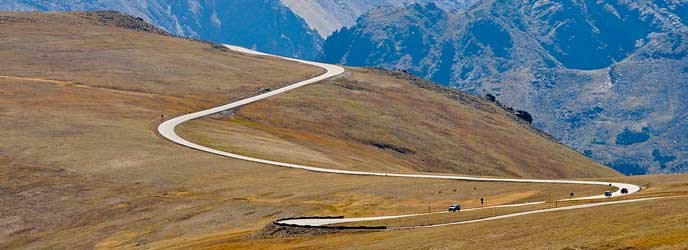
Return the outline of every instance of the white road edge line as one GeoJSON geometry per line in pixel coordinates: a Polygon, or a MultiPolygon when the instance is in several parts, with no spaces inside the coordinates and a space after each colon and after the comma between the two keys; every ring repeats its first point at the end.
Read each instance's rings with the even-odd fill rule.
{"type": "MultiPolygon", "coordinates": [[[[239,52],[253,55],[268,56],[319,67],[325,69],[326,73],[313,78],[298,82],[272,91],[217,107],[177,117],[166,121],[159,125],[158,130],[160,135],[177,144],[194,149],[226,157],[258,163],[322,173],[341,174],[365,176],[417,178],[472,181],[495,182],[531,183],[566,184],[614,186],[619,189],[612,194],[613,197],[636,193],[640,190],[639,186],[631,184],[611,182],[589,181],[561,180],[515,179],[488,178],[476,177],[417,174],[406,174],[384,173],[357,171],[330,169],[280,162],[241,155],[227,152],[200,145],[189,141],[176,134],[175,129],[178,125],[188,121],[245,105],[298,88],[317,82],[343,74],[345,68],[335,65],[308,61],[266,54],[237,46],[225,45],[229,49],[239,52]],[[623,195],[620,189],[625,189],[629,192],[623,195]]],[[[587,197],[578,198],[573,200],[595,199],[605,198],[604,194],[587,197]]],[[[311,223],[323,225],[334,224],[329,222],[323,224],[319,221],[303,221],[303,223],[311,223]]],[[[365,222],[367,218],[350,218],[365,222]]],[[[406,217],[418,215],[399,215],[406,217]]],[[[288,225],[293,223],[287,221],[288,225]]]]}

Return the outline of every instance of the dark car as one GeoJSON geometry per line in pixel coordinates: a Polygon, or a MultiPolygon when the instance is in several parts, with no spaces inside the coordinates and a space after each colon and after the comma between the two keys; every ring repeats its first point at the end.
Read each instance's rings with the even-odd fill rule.
{"type": "Polygon", "coordinates": [[[455,205],[451,205],[448,209],[449,212],[459,212],[461,210],[461,206],[457,204],[453,204],[455,205]]]}
{"type": "Polygon", "coordinates": [[[605,197],[612,197],[612,192],[608,191],[607,190],[604,194],[605,197]]]}
{"type": "Polygon", "coordinates": [[[627,188],[622,188],[620,192],[622,193],[620,194],[628,194],[629,192],[627,188]]]}

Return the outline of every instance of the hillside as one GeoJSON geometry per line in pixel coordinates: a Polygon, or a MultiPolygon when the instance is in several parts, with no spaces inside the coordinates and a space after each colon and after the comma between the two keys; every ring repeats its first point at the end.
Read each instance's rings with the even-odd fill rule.
{"type": "Polygon", "coordinates": [[[0,10],[11,11],[76,11],[109,10],[120,11],[143,19],[175,35],[201,39],[221,43],[229,43],[259,50],[270,53],[299,58],[314,58],[318,53],[321,47],[322,39],[315,30],[310,29],[305,21],[294,13],[278,0],[236,0],[219,2],[202,0],[178,1],[147,0],[141,1],[114,1],[80,0],[57,1],[43,0],[39,1],[19,0],[0,0],[0,10]]]}
{"type": "MultiPolygon", "coordinates": [[[[209,43],[169,36],[134,17],[111,12],[24,13],[2,12],[0,16],[0,56],[8,60],[0,60],[0,130],[3,138],[0,153],[0,249],[167,249],[175,247],[182,249],[296,247],[357,247],[356,243],[339,240],[357,239],[373,248],[387,248],[399,242],[413,248],[425,246],[452,247],[457,227],[418,232],[428,240],[417,240],[407,232],[359,233],[286,239],[259,239],[254,236],[277,218],[310,215],[370,216],[444,210],[448,204],[459,202],[468,207],[479,207],[481,197],[492,205],[567,198],[572,191],[578,196],[597,195],[609,189],[605,186],[593,186],[474,182],[320,174],[225,158],[175,145],[155,133],[160,121],[237,100],[323,73],[321,69],[269,57],[243,54],[209,43]]],[[[351,67],[346,75],[299,89],[239,109],[189,123],[178,131],[202,143],[256,156],[277,157],[286,162],[300,155],[304,161],[353,169],[383,169],[396,172],[443,171],[483,173],[506,176],[548,176],[559,177],[603,176],[644,186],[643,195],[685,194],[686,176],[625,178],[540,134],[494,103],[431,84],[403,73],[351,67]],[[457,155],[438,165],[422,163],[444,159],[447,146],[457,155]]],[[[685,225],[683,203],[667,202],[634,207],[657,217],[639,217],[623,225],[634,226],[648,222],[658,226],[632,231],[651,242],[663,226],[670,240],[682,239],[680,226],[685,225]]],[[[539,229],[552,226],[548,217],[534,217],[532,222],[489,225],[518,232],[525,227],[539,229]]],[[[561,233],[574,225],[584,229],[591,220],[580,220],[582,214],[570,214],[557,229],[561,233]]],[[[577,244],[562,242],[567,246],[595,246],[601,239],[584,234],[575,234],[577,244]]],[[[541,247],[543,230],[532,230],[523,237],[510,237],[541,247]]],[[[595,210],[583,215],[610,218],[619,211],[595,210]]],[[[588,234],[619,233],[598,223],[588,234]]],[[[459,228],[476,236],[485,232],[474,227],[459,228]]],[[[477,238],[484,245],[494,244],[494,237],[477,238]]],[[[664,241],[661,246],[678,246],[682,242],[664,241]]]]}
{"type": "MultiPolygon", "coordinates": [[[[279,237],[257,240],[252,240],[245,234],[221,234],[187,238],[157,245],[152,249],[191,249],[195,248],[214,249],[360,249],[392,249],[402,246],[406,249],[569,249],[673,249],[679,250],[688,248],[688,233],[685,229],[685,225],[688,221],[688,212],[683,208],[688,204],[688,200],[684,197],[660,201],[629,204],[526,216],[464,225],[406,230],[393,230],[365,233],[347,233],[324,236],[314,236],[298,238],[279,237]]],[[[686,175],[669,175],[665,176],[654,176],[624,177],[624,181],[649,184],[652,188],[646,192],[666,194],[670,193],[684,194],[688,192],[686,175]]],[[[461,214],[451,216],[456,221],[461,214]]]]}
{"type": "MultiPolygon", "coordinates": [[[[191,233],[208,232],[224,226],[224,221],[206,223],[203,218],[187,219],[194,215],[206,216],[210,219],[231,214],[213,208],[228,207],[232,199],[199,188],[208,178],[225,178],[216,171],[229,165],[241,169],[256,168],[255,164],[228,161],[175,146],[158,137],[154,129],[163,115],[169,117],[256,93],[261,88],[281,86],[285,81],[294,81],[320,74],[321,70],[292,63],[243,55],[216,48],[209,44],[171,37],[144,31],[150,26],[130,17],[109,13],[4,13],[0,14],[0,73],[0,124],[3,140],[0,151],[0,249],[32,248],[67,249],[92,249],[97,245],[107,245],[106,238],[122,235],[141,235],[135,241],[157,240],[191,233]],[[172,230],[188,223],[204,223],[204,227],[189,231],[172,230]]],[[[267,213],[259,212],[254,216],[244,216],[246,223],[267,213]]],[[[235,204],[230,207],[240,211],[244,205],[235,204]]]]}
{"type": "Polygon", "coordinates": [[[351,68],[346,76],[275,97],[214,118],[201,119],[182,125],[182,135],[208,145],[263,158],[345,169],[406,172],[437,172],[469,175],[550,178],[590,177],[616,175],[613,171],[540,134],[525,122],[489,101],[446,88],[439,87],[433,83],[402,73],[395,73],[372,69],[351,68]],[[245,128],[257,134],[270,134],[269,139],[260,137],[253,141],[234,142],[245,133],[245,128]],[[289,147],[288,152],[275,147],[289,147]]]}
{"type": "Polygon", "coordinates": [[[626,174],[682,172],[687,170],[686,133],[676,132],[688,130],[685,115],[688,105],[683,99],[686,94],[687,20],[686,1],[548,1],[526,1],[520,2],[491,0],[482,2],[465,11],[447,12],[435,5],[417,5],[376,9],[361,17],[353,27],[337,32],[327,39],[321,59],[328,62],[359,66],[378,66],[391,69],[403,69],[425,78],[481,96],[488,94],[496,96],[498,101],[533,114],[534,125],[579,151],[626,174]]]}

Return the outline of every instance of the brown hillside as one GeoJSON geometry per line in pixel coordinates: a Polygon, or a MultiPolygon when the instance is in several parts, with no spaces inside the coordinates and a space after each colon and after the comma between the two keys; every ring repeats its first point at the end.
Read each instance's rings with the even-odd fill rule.
{"type": "MultiPolygon", "coordinates": [[[[263,240],[251,237],[276,218],[312,215],[374,216],[446,210],[446,205],[459,202],[466,207],[477,207],[482,197],[491,205],[566,198],[573,191],[578,196],[600,194],[608,187],[473,182],[331,175],[275,167],[219,157],[177,146],[158,136],[155,130],[161,119],[218,105],[319,74],[322,70],[272,58],[250,56],[214,48],[211,44],[172,37],[127,26],[138,22],[130,17],[115,15],[117,22],[92,13],[0,13],[0,166],[0,249],[118,249],[158,248],[205,249],[214,247],[237,248],[337,248],[356,247],[389,248],[402,246],[447,248],[456,243],[457,228],[419,231],[423,241],[415,241],[414,231],[263,240]],[[362,245],[346,245],[356,239],[362,245]]],[[[553,176],[617,175],[572,151],[535,133],[494,105],[469,96],[454,97],[422,88],[401,76],[368,69],[350,69],[350,73],[338,79],[326,81],[242,108],[232,115],[194,121],[180,130],[199,142],[276,160],[301,161],[319,166],[402,171],[448,171],[495,175],[553,176]],[[535,170],[539,158],[565,168],[548,167],[535,170]],[[521,165],[508,147],[525,156],[521,165]]],[[[484,233],[490,228],[508,228],[500,239],[514,239],[503,244],[528,242],[536,247],[548,244],[536,239],[545,239],[551,221],[544,216],[534,216],[535,230],[527,231],[531,224],[522,219],[464,228],[459,233],[478,239],[467,246],[491,243],[495,238],[484,233]]],[[[666,202],[660,212],[644,206],[632,211],[635,219],[627,227],[660,221],[673,221],[666,245],[676,244],[685,216],[680,203],[666,202]],[[641,220],[642,211],[663,215],[651,220],[641,220]]],[[[685,176],[677,176],[667,183],[665,176],[645,179],[614,177],[650,187],[643,192],[686,192],[685,176]]],[[[553,231],[583,243],[602,244],[606,238],[587,237],[579,231],[567,231],[575,226],[585,227],[580,212],[560,219],[566,222],[553,231]]],[[[647,230],[633,231],[633,239],[621,238],[618,242],[637,240],[648,246],[664,246],[657,226],[647,230]]],[[[593,224],[587,235],[620,233],[601,224],[593,224]]],[[[599,216],[607,218],[619,213],[610,208],[599,216]]],[[[605,221],[617,225],[619,220],[605,221]]]]}
{"type": "MultiPolygon", "coordinates": [[[[577,177],[594,177],[616,175],[614,171],[593,162],[564,146],[541,136],[518,123],[495,105],[460,93],[454,93],[455,101],[436,91],[418,88],[416,79],[409,80],[377,70],[350,69],[348,76],[316,85],[241,109],[234,123],[245,121],[243,125],[264,131],[328,156],[337,167],[364,169],[435,172],[477,175],[568,178],[577,177]]],[[[316,74],[321,70],[313,68],[309,71],[297,70],[290,64],[263,63],[258,67],[247,67],[245,61],[256,61],[249,57],[227,57],[229,53],[203,43],[190,42],[167,36],[130,17],[110,12],[71,13],[53,25],[54,16],[36,13],[29,15],[6,14],[3,23],[19,30],[3,44],[2,57],[12,59],[3,63],[4,75],[70,81],[75,84],[143,93],[190,97],[207,104],[224,102],[255,93],[257,86],[270,85],[270,80],[282,85],[291,81],[278,73],[293,70],[289,75],[303,77],[316,74]],[[101,25],[91,33],[67,27],[101,25]],[[56,27],[46,32],[39,32],[41,25],[51,25],[56,27]],[[253,79],[228,84],[225,79],[253,79]],[[132,33],[143,39],[131,39],[132,33]],[[104,36],[108,30],[118,31],[104,36]]],[[[273,150],[262,150],[254,153],[260,155],[273,150]]],[[[252,149],[238,149],[250,154],[252,149]]]]}
{"type": "Polygon", "coordinates": [[[242,108],[230,117],[215,117],[189,122],[181,131],[194,140],[233,152],[239,152],[268,159],[346,169],[409,172],[435,172],[490,176],[548,178],[569,178],[614,176],[618,173],[589,159],[544,135],[494,103],[453,90],[440,87],[408,75],[372,69],[349,68],[345,76],[319,83],[242,108]],[[264,138],[257,134],[248,140],[238,140],[246,131],[230,128],[239,126],[268,133],[271,138],[264,138]]]}

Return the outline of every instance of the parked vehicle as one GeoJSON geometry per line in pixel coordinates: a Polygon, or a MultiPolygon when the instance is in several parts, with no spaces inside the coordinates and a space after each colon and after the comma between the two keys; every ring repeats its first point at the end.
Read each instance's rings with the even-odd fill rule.
{"type": "Polygon", "coordinates": [[[612,192],[608,191],[607,190],[604,194],[604,196],[608,198],[611,197],[612,197],[612,192]]]}
{"type": "Polygon", "coordinates": [[[622,188],[620,192],[622,193],[620,194],[628,194],[629,192],[627,188],[622,188]]]}
{"type": "Polygon", "coordinates": [[[453,204],[455,205],[451,205],[448,209],[449,212],[459,212],[461,210],[461,206],[458,204],[453,204]]]}

